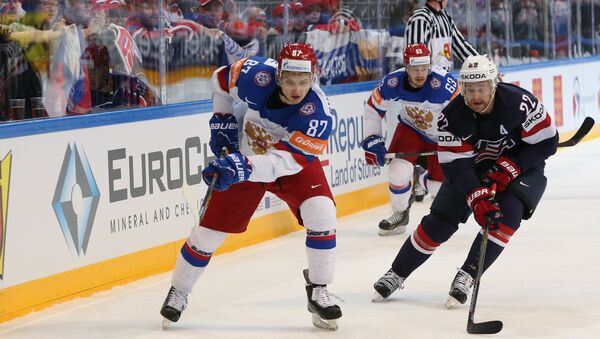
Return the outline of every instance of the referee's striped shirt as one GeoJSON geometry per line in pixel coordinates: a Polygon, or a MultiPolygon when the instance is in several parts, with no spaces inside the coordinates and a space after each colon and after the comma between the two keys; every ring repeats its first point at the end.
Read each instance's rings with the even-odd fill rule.
{"type": "MultiPolygon", "coordinates": [[[[411,44],[422,43],[426,45],[431,49],[437,47],[430,42],[437,38],[451,38],[451,46],[452,54],[456,56],[461,64],[468,56],[480,54],[475,49],[464,37],[458,29],[445,9],[438,12],[427,4],[425,6],[414,11],[407,24],[407,28],[405,34],[405,39],[407,46],[411,44]]],[[[432,56],[440,52],[431,50],[432,56]]]]}

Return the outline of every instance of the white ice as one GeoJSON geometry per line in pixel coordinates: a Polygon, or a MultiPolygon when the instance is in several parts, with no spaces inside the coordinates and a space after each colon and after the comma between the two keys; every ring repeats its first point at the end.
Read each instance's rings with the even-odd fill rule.
{"type": "MultiPolygon", "coordinates": [[[[377,236],[377,222],[389,213],[387,205],[339,219],[337,262],[335,282],[328,287],[335,294],[344,314],[335,333],[313,328],[307,309],[302,270],[306,265],[303,232],[298,232],[258,245],[214,258],[190,297],[190,303],[179,322],[162,332],[159,310],[170,284],[170,273],[161,274],[85,298],[68,302],[0,324],[0,338],[286,338],[473,338],[466,331],[468,304],[449,311],[443,305],[457,266],[461,265],[478,228],[472,221],[465,225],[407,280],[405,289],[396,292],[384,303],[371,303],[373,284],[388,268],[408,234],[385,237],[377,236]]],[[[504,321],[504,330],[493,337],[504,338],[598,338],[600,334],[600,261],[600,140],[593,140],[561,151],[547,162],[549,183],[545,196],[532,220],[524,222],[501,256],[483,278],[475,317],[476,321],[499,320],[504,321]]],[[[412,231],[422,216],[428,211],[426,200],[413,206],[408,232],[412,231]]]]}

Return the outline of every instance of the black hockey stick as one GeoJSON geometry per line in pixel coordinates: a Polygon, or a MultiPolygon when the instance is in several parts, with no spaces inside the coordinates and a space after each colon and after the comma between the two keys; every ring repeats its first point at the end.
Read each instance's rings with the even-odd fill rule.
{"type": "MultiPolygon", "coordinates": [[[[577,145],[590,131],[593,127],[595,123],[594,119],[590,117],[586,117],[581,125],[573,136],[567,140],[558,143],[558,147],[569,147],[577,145]]],[[[388,153],[384,156],[386,160],[409,157],[428,156],[437,154],[437,151],[425,151],[423,152],[410,152],[388,153]]]]}
{"type": "Polygon", "coordinates": [[[397,158],[414,157],[424,156],[428,156],[437,154],[437,151],[425,151],[423,152],[409,152],[391,153],[387,153],[385,156],[385,160],[389,160],[397,158]]]}
{"type": "Polygon", "coordinates": [[[595,122],[593,118],[589,117],[586,117],[581,125],[574,135],[569,139],[565,141],[558,143],[558,147],[569,147],[574,146],[580,142],[589,132],[593,127],[595,122]]]}
{"type": "MultiPolygon", "coordinates": [[[[474,284],[468,316],[467,332],[471,334],[494,334],[500,332],[503,326],[502,322],[498,320],[489,321],[477,323],[474,322],[474,316],[481,277],[482,276],[486,250],[487,246],[489,231],[489,226],[486,226],[482,235],[480,248],[478,262],[478,269],[474,284]]],[[[496,184],[493,184],[491,188],[492,192],[496,190],[496,184]]]]}

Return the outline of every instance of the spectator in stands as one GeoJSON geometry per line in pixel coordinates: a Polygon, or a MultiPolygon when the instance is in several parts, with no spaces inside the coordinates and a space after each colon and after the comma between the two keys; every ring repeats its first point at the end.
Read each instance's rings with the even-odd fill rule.
{"type": "Polygon", "coordinates": [[[303,0],[302,3],[304,12],[306,25],[327,24],[330,18],[323,12],[323,0],[303,0]]]}
{"type": "MultiPolygon", "coordinates": [[[[303,32],[305,28],[304,8],[300,2],[291,2],[289,5],[288,14],[289,18],[288,25],[288,32],[299,33],[303,32]]],[[[278,35],[284,33],[284,26],[286,22],[284,16],[284,8],[285,4],[278,4],[273,7],[271,14],[271,17],[273,25],[269,28],[268,33],[270,35],[278,35]]],[[[279,51],[283,46],[277,50],[279,51]]]]}
{"type": "Polygon", "coordinates": [[[7,25],[13,22],[17,21],[25,15],[25,11],[22,7],[21,0],[3,0],[0,4],[0,24],[7,25]]]}
{"type": "Polygon", "coordinates": [[[457,57],[457,61],[461,63],[469,56],[478,54],[474,47],[467,41],[458,29],[450,16],[445,9],[449,0],[427,0],[425,6],[415,11],[408,21],[405,36],[406,46],[421,43],[425,44],[431,52],[433,65],[437,65],[446,69],[451,69],[453,65],[453,56],[457,57]]]}
{"type": "Polygon", "coordinates": [[[84,75],[74,85],[70,93],[67,109],[67,115],[75,115],[92,113],[129,107],[144,107],[153,105],[157,103],[157,97],[153,90],[140,78],[127,74],[117,74],[112,66],[109,50],[106,46],[97,44],[89,44],[82,56],[82,67],[84,75]]]}
{"type": "Polygon", "coordinates": [[[51,43],[60,38],[64,29],[64,23],[63,19],[57,20],[58,6],[58,0],[23,0],[22,7],[26,13],[17,21],[11,23],[7,26],[10,31],[9,39],[18,42],[24,50],[26,56],[42,79],[45,78],[49,70],[49,60],[52,48],[51,43]]]}
{"type": "Polygon", "coordinates": [[[0,28],[0,121],[13,120],[20,120],[32,117],[31,102],[31,97],[42,97],[42,92],[41,82],[37,74],[26,57],[20,45],[7,38],[11,33],[8,27],[4,26],[0,28]],[[25,99],[19,101],[18,106],[14,99],[25,99]]]}
{"type": "Polygon", "coordinates": [[[222,28],[224,23],[224,3],[220,0],[199,0],[199,4],[197,8],[197,12],[196,21],[205,27],[210,28],[222,28]]]}
{"type": "Polygon", "coordinates": [[[249,36],[254,38],[255,36],[260,41],[264,42],[266,40],[267,28],[267,18],[266,14],[264,10],[258,7],[250,6],[242,13],[242,21],[247,22],[249,32],[248,33],[249,36]]]}
{"type": "Polygon", "coordinates": [[[272,8],[271,16],[273,24],[269,29],[267,33],[266,52],[265,56],[270,58],[277,59],[279,53],[283,47],[288,41],[293,42],[303,42],[305,39],[304,33],[305,29],[304,13],[302,4],[298,2],[291,2],[289,5],[288,12],[289,20],[287,23],[287,27],[288,33],[287,37],[283,35],[286,23],[284,15],[285,4],[278,4],[272,8]]]}

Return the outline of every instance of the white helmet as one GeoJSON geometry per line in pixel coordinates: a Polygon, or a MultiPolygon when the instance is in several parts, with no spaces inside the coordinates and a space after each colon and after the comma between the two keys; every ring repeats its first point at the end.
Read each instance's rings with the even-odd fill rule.
{"type": "Polygon", "coordinates": [[[498,81],[498,71],[494,62],[485,55],[473,55],[475,56],[470,56],[464,61],[459,73],[459,81],[464,83],[471,82],[476,82],[488,80],[492,80],[492,85],[495,87],[498,81]]]}
{"type": "Polygon", "coordinates": [[[465,83],[479,82],[484,81],[490,81],[492,88],[492,98],[494,97],[496,88],[499,81],[497,68],[494,62],[485,55],[473,55],[475,56],[470,56],[464,61],[459,73],[459,80],[460,91],[467,103],[466,96],[464,91],[465,83]]]}

